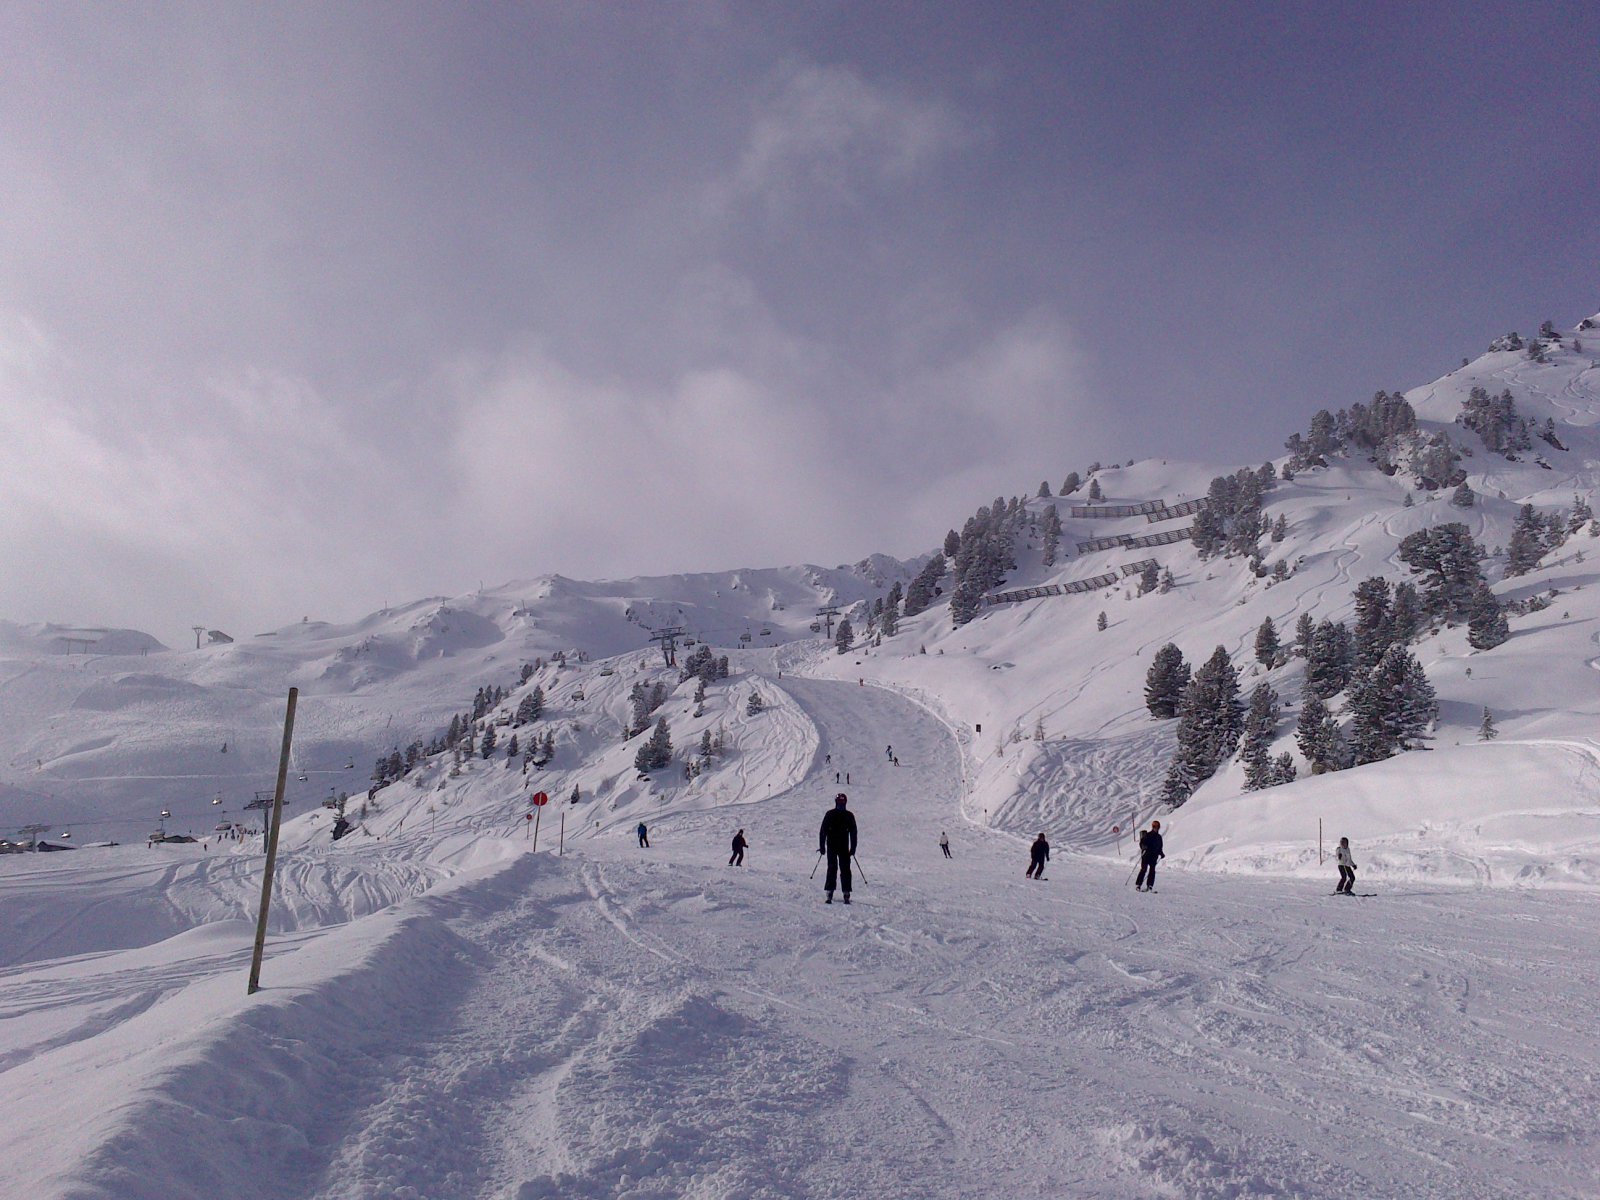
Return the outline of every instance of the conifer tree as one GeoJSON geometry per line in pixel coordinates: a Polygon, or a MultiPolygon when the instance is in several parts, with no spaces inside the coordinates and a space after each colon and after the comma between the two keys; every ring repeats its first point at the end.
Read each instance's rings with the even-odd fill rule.
{"type": "Polygon", "coordinates": [[[1189,778],[1198,783],[1210,778],[1220,764],[1234,753],[1242,727],[1242,708],[1239,702],[1237,674],[1224,647],[1218,646],[1211,656],[1194,675],[1179,707],[1178,745],[1177,756],[1189,778]]]}
{"type": "Polygon", "coordinates": [[[1391,647],[1373,670],[1357,677],[1352,686],[1347,708],[1352,717],[1351,748],[1358,763],[1370,763],[1391,757],[1399,751],[1412,749],[1412,744],[1422,738],[1438,711],[1437,698],[1420,665],[1406,648],[1398,645],[1391,647]]]}
{"type": "Polygon", "coordinates": [[[1341,623],[1326,619],[1316,625],[1306,663],[1306,684],[1323,699],[1328,699],[1342,691],[1349,681],[1352,666],[1351,645],[1348,629],[1341,623]]]}
{"type": "Polygon", "coordinates": [[[713,748],[711,730],[707,727],[702,733],[697,754],[698,758],[704,763],[709,763],[713,757],[713,748]]]}
{"type": "Polygon", "coordinates": [[[836,652],[841,655],[847,653],[853,644],[854,638],[854,630],[847,616],[846,617],[841,619],[835,635],[836,652]]]}
{"type": "Polygon", "coordinates": [[[1392,642],[1405,645],[1413,641],[1422,630],[1424,623],[1423,607],[1415,586],[1407,581],[1394,586],[1389,617],[1392,642]]]}
{"type": "Polygon", "coordinates": [[[1103,493],[1098,479],[1091,480],[1088,496],[1088,499],[1093,502],[1097,502],[1103,499],[1103,493]]]}
{"type": "Polygon", "coordinates": [[[537,685],[520,700],[515,715],[516,724],[526,724],[538,720],[543,713],[545,702],[545,697],[542,686],[537,685]]]}
{"type": "Polygon", "coordinates": [[[1292,782],[1298,777],[1292,754],[1285,750],[1273,761],[1270,786],[1277,786],[1292,782]]]}
{"type": "Polygon", "coordinates": [[[1158,650],[1147,674],[1145,696],[1148,711],[1155,719],[1167,719],[1177,716],[1180,703],[1190,680],[1190,669],[1177,645],[1168,643],[1158,650]]]}
{"type": "Polygon", "coordinates": [[[1476,496],[1469,484],[1464,481],[1454,489],[1449,501],[1451,505],[1460,508],[1474,508],[1476,496]]]}
{"type": "Polygon", "coordinates": [[[764,709],[764,703],[759,693],[752,690],[747,701],[745,711],[747,716],[752,716],[760,714],[764,709]]]}
{"type": "Polygon", "coordinates": [[[1285,539],[1288,526],[1286,516],[1280,513],[1278,517],[1272,523],[1270,534],[1270,540],[1274,543],[1280,543],[1285,539]]]}
{"type": "Polygon", "coordinates": [[[492,724],[485,728],[481,742],[481,755],[485,760],[490,757],[496,744],[496,735],[492,724]]]}
{"type": "Polygon", "coordinates": [[[1315,621],[1309,611],[1301,614],[1297,621],[1295,633],[1295,650],[1302,657],[1309,658],[1311,645],[1315,634],[1315,621]]]}
{"type": "Polygon", "coordinates": [[[1337,726],[1323,700],[1309,686],[1302,690],[1302,704],[1296,730],[1296,744],[1315,775],[1339,768],[1343,757],[1337,726]]]}
{"type": "Polygon", "coordinates": [[[1245,766],[1245,781],[1247,790],[1257,790],[1274,785],[1273,764],[1268,752],[1281,714],[1278,698],[1270,683],[1263,681],[1253,690],[1249,707],[1244,719],[1241,747],[1239,757],[1245,766]]]}
{"type": "Polygon", "coordinates": [[[1547,527],[1531,503],[1523,506],[1516,519],[1507,549],[1508,557],[1505,573],[1507,577],[1522,575],[1536,567],[1546,550],[1547,527]]]}
{"type": "Polygon", "coordinates": [[[1051,498],[1051,493],[1050,486],[1048,481],[1042,481],[1039,486],[1037,493],[1037,498],[1051,498]]]}
{"type": "Polygon", "coordinates": [[[1041,559],[1042,565],[1050,568],[1057,561],[1061,531],[1059,511],[1053,503],[1046,511],[1043,525],[1041,559]]]}
{"type": "Polygon", "coordinates": [[[1175,581],[1170,568],[1163,568],[1161,575],[1158,591],[1163,594],[1169,593],[1175,587],[1175,581]]]}
{"type": "Polygon", "coordinates": [[[1138,591],[1139,595],[1145,595],[1157,589],[1160,581],[1158,566],[1154,560],[1149,560],[1141,570],[1138,591]]]}
{"type": "Polygon", "coordinates": [[[1108,626],[1107,614],[1103,610],[1098,613],[1096,624],[1097,630],[1104,632],[1108,626]]]}
{"type": "Polygon", "coordinates": [[[961,539],[955,530],[948,530],[942,547],[943,557],[947,560],[954,560],[959,550],[961,539]]]}
{"type": "Polygon", "coordinates": [[[1480,565],[1480,549],[1465,525],[1452,522],[1413,532],[1402,539],[1397,552],[1399,560],[1420,577],[1423,607],[1428,614],[1448,620],[1462,619],[1482,576],[1480,565]]]}
{"type": "Polygon", "coordinates": [[[520,753],[520,749],[517,735],[513,733],[507,744],[506,753],[508,760],[514,758],[520,753]]]}
{"type": "Polygon", "coordinates": [[[1510,632],[1505,612],[1492,592],[1486,584],[1481,583],[1474,597],[1468,617],[1468,642],[1474,649],[1489,650],[1509,640],[1510,632]]]}
{"type": "Polygon", "coordinates": [[[1257,661],[1270,669],[1276,662],[1281,651],[1281,646],[1275,625],[1270,615],[1264,619],[1257,632],[1254,645],[1254,651],[1257,661]]]}
{"type": "Polygon", "coordinates": [[[1389,582],[1378,575],[1363,580],[1357,587],[1354,595],[1356,622],[1354,633],[1354,663],[1357,670],[1370,669],[1382,656],[1394,639],[1391,615],[1391,595],[1389,582]]]}
{"type": "Polygon", "coordinates": [[[1059,494],[1064,497],[1073,494],[1080,488],[1082,483],[1080,475],[1075,470],[1068,473],[1063,482],[1059,494]]]}
{"type": "Polygon", "coordinates": [[[891,596],[890,602],[886,603],[879,622],[882,635],[886,637],[894,637],[897,633],[900,613],[898,599],[891,596]]]}
{"type": "Polygon", "coordinates": [[[1484,706],[1478,735],[1480,741],[1491,741],[1497,736],[1498,732],[1489,708],[1484,706]]]}

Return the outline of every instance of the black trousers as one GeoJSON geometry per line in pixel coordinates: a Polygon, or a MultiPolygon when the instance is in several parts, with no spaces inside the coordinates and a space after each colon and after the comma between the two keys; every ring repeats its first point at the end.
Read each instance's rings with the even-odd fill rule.
{"type": "Polygon", "coordinates": [[[734,851],[729,861],[729,865],[742,865],[744,853],[743,847],[734,851]]]}
{"type": "Polygon", "coordinates": [[[1158,858],[1141,859],[1141,866],[1136,881],[1136,887],[1143,887],[1147,885],[1153,888],[1158,858]]]}
{"type": "Polygon", "coordinates": [[[1353,891],[1355,876],[1354,868],[1339,865],[1340,881],[1335,891],[1349,892],[1353,891]]]}
{"type": "Polygon", "coordinates": [[[829,847],[827,851],[827,867],[825,883],[825,890],[830,893],[834,891],[837,883],[841,887],[844,894],[848,895],[852,889],[850,854],[848,850],[842,850],[829,847]]]}
{"type": "Polygon", "coordinates": [[[948,844],[944,844],[942,847],[943,853],[946,858],[951,858],[953,857],[950,851],[948,844]]]}
{"type": "Polygon", "coordinates": [[[1042,877],[1045,866],[1045,860],[1042,858],[1033,858],[1030,863],[1029,867],[1025,873],[1027,877],[1042,877]]]}

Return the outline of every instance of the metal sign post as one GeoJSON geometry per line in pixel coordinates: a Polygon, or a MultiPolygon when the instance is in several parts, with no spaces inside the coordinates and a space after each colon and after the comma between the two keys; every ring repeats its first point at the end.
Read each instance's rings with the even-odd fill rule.
{"type": "Polygon", "coordinates": [[[259,988],[259,980],[268,921],[272,884],[290,752],[298,689],[289,688],[280,761],[276,784],[271,819],[268,825],[266,844],[266,858],[259,912],[247,994],[254,994],[259,988]]]}
{"type": "Polygon", "coordinates": [[[1113,825],[1112,830],[1113,834],[1116,836],[1117,852],[1119,859],[1121,854],[1120,847],[1120,825],[1113,825]]]}
{"type": "Polygon", "coordinates": [[[564,820],[565,814],[563,810],[560,815],[560,819],[558,849],[558,856],[564,856],[564,820]]]}

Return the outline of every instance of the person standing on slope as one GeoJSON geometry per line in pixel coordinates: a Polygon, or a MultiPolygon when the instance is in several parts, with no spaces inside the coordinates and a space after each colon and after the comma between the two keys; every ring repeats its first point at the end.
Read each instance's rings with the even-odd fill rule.
{"type": "Polygon", "coordinates": [[[1139,840],[1141,864],[1136,881],[1136,890],[1154,891],[1154,882],[1158,860],[1164,857],[1163,838],[1160,832],[1160,820],[1152,820],[1150,829],[1140,833],[1139,840]]]}
{"type": "Polygon", "coordinates": [[[737,831],[732,840],[732,854],[729,860],[729,865],[743,865],[744,852],[748,844],[742,828],[737,831]]]}
{"type": "Polygon", "coordinates": [[[1350,849],[1348,837],[1341,837],[1336,853],[1340,879],[1335,894],[1353,894],[1356,866],[1350,849]]]}
{"type": "Polygon", "coordinates": [[[944,856],[948,859],[953,857],[950,851],[950,845],[947,833],[942,831],[940,836],[939,843],[944,856]]]}
{"type": "Polygon", "coordinates": [[[843,902],[849,905],[852,881],[851,860],[857,847],[857,829],[854,817],[847,809],[847,795],[842,792],[836,795],[834,808],[825,813],[819,832],[819,854],[827,855],[827,869],[825,881],[826,903],[832,904],[836,882],[842,889],[843,902]]]}
{"type": "Polygon", "coordinates": [[[1030,865],[1025,873],[1026,877],[1043,880],[1044,876],[1045,865],[1050,856],[1049,845],[1045,833],[1041,832],[1031,847],[1031,856],[1030,865]]]}
{"type": "Polygon", "coordinates": [[[648,830],[646,825],[642,820],[638,825],[636,831],[640,848],[649,848],[648,830]]]}

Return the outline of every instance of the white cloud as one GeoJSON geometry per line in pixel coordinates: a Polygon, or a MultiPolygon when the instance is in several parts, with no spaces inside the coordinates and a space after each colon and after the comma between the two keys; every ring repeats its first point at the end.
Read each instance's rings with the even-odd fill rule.
{"type": "Polygon", "coordinates": [[[945,106],[871,84],[847,67],[806,65],[787,69],[758,108],[733,177],[733,193],[760,196],[779,204],[823,196],[838,200],[855,200],[867,191],[909,179],[945,153],[966,143],[972,134],[960,118],[945,106]]]}

